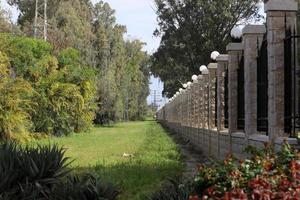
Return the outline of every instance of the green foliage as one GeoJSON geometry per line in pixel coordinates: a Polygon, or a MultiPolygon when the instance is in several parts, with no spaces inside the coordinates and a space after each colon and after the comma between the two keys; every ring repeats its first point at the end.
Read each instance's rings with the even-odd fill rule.
{"type": "Polygon", "coordinates": [[[199,69],[200,65],[210,63],[210,53],[216,50],[220,52],[226,52],[226,46],[230,41],[230,30],[237,24],[250,19],[255,19],[259,18],[259,8],[257,4],[260,0],[245,0],[241,1],[231,0],[184,0],[180,1],[168,0],[155,0],[156,4],[159,26],[154,35],[162,37],[161,45],[153,55],[151,69],[154,75],[159,76],[164,83],[164,94],[171,98],[182,85],[182,83],[187,82],[193,74],[199,74],[199,69]]]}
{"type": "MultiPolygon", "coordinates": [[[[34,117],[36,124],[36,132],[42,132],[51,133],[57,135],[62,135],[70,133],[75,131],[75,130],[80,124],[75,123],[79,121],[83,112],[85,106],[83,97],[80,92],[79,87],[73,84],[55,82],[50,84],[45,91],[40,91],[36,97],[38,104],[37,102],[36,110],[39,111],[35,113],[34,117]]],[[[89,119],[90,123],[93,119],[89,119]]]]}
{"type": "Polygon", "coordinates": [[[54,145],[52,146],[24,147],[18,146],[13,143],[6,143],[0,146],[0,199],[9,199],[13,200],[22,199],[54,199],[63,200],[67,199],[78,200],[112,200],[116,198],[119,193],[112,185],[104,183],[97,177],[90,175],[82,175],[82,177],[72,176],[70,174],[71,170],[68,168],[70,164],[69,158],[64,156],[65,150],[54,145]]]}
{"type": "Polygon", "coordinates": [[[188,200],[192,191],[192,187],[187,184],[180,184],[177,182],[173,180],[170,180],[170,184],[169,182],[164,188],[159,191],[155,193],[150,197],[147,197],[148,200],[188,200]]]}
{"type": "Polygon", "coordinates": [[[59,64],[59,65],[61,68],[66,66],[75,65],[76,67],[80,66],[81,63],[80,52],[73,48],[68,48],[61,51],[58,56],[59,64]]]}
{"type": "MultiPolygon", "coordinates": [[[[123,37],[127,29],[123,26],[116,24],[115,13],[108,3],[100,2],[94,5],[88,0],[67,0],[65,1],[51,1],[48,5],[48,19],[49,23],[48,42],[27,37],[18,37],[12,34],[0,33],[0,75],[7,77],[8,82],[15,78],[19,79],[23,78],[32,89],[29,109],[21,115],[13,115],[16,119],[10,118],[10,124],[19,124],[22,128],[14,128],[5,131],[5,135],[20,134],[24,132],[30,132],[46,134],[62,135],[89,130],[93,122],[104,124],[111,121],[126,120],[138,120],[143,119],[147,112],[147,103],[146,99],[149,93],[149,70],[148,55],[142,49],[144,44],[137,40],[133,41],[125,41],[123,37]]],[[[9,3],[18,7],[21,12],[18,22],[24,35],[32,35],[32,22],[34,18],[34,0],[26,1],[10,0],[9,3]]],[[[0,83],[5,90],[4,83],[0,83]]],[[[19,94],[14,93],[17,98],[19,94]]]]}
{"type": "MultiPolygon", "coordinates": [[[[123,39],[127,28],[116,23],[115,12],[108,3],[101,1],[93,5],[90,0],[65,0],[63,1],[55,0],[48,3],[48,22],[52,25],[48,27],[48,40],[53,47],[54,54],[57,55],[59,72],[64,74],[63,83],[72,83],[80,87],[87,84],[87,79],[89,85],[97,91],[92,93],[95,97],[97,110],[95,123],[104,124],[112,121],[127,120],[139,120],[145,117],[147,109],[147,103],[146,99],[149,93],[149,70],[148,55],[142,49],[144,44],[139,41],[127,41],[123,39]],[[92,68],[84,66],[92,66],[92,68]]],[[[9,3],[18,7],[21,13],[19,17],[18,23],[26,36],[32,35],[32,23],[34,20],[34,1],[30,0],[26,1],[10,0],[9,3]]],[[[35,56],[28,53],[28,60],[17,59],[13,59],[12,65],[18,66],[17,74],[26,74],[28,67],[34,74],[44,69],[36,68],[35,56]],[[19,69],[19,63],[23,64],[19,69]]],[[[33,49],[26,47],[20,46],[25,50],[27,48],[30,53],[33,49]]],[[[51,54],[40,56],[37,60],[42,59],[46,56],[51,54]]],[[[16,56],[23,56],[20,51],[16,56]]]]}
{"type": "Polygon", "coordinates": [[[0,51],[1,51],[7,54],[7,55],[10,59],[11,65],[14,69],[16,74],[19,76],[24,76],[27,72],[29,67],[33,66],[34,65],[41,59],[46,56],[52,55],[51,54],[52,48],[50,44],[44,41],[25,37],[16,37],[11,35],[5,34],[0,34],[0,51]]]}
{"type": "Polygon", "coordinates": [[[26,133],[31,124],[29,112],[32,106],[31,97],[33,93],[32,89],[29,83],[21,78],[15,79],[11,79],[7,77],[3,77],[5,78],[0,78],[0,131],[0,137],[4,139],[16,139],[16,133],[24,134],[26,133]]]}
{"type": "Polygon", "coordinates": [[[34,192],[32,198],[35,199],[43,194],[49,193],[51,189],[51,185],[59,183],[61,178],[70,172],[67,167],[70,163],[67,158],[64,158],[65,150],[56,146],[48,146],[42,147],[40,146],[34,149],[29,147],[23,148],[12,143],[7,143],[0,146],[0,168],[1,172],[0,187],[0,194],[7,195],[12,199],[24,199],[27,195],[31,195],[30,192],[34,192]]]}
{"type": "Polygon", "coordinates": [[[54,196],[62,200],[112,200],[116,199],[120,192],[117,190],[110,184],[105,183],[97,177],[95,177],[91,175],[85,175],[81,177],[68,177],[67,180],[59,184],[57,184],[53,190],[54,196]]]}
{"type": "Polygon", "coordinates": [[[6,77],[9,76],[10,72],[10,68],[9,70],[10,64],[9,59],[5,53],[2,53],[0,50],[0,78],[6,77]]]}
{"type": "Polygon", "coordinates": [[[50,64],[44,64],[46,70],[46,74],[35,84],[37,93],[34,97],[34,101],[37,103],[33,113],[33,120],[36,132],[43,132],[58,135],[68,134],[74,132],[79,132],[88,130],[92,125],[94,117],[94,100],[95,90],[89,76],[92,72],[84,68],[83,69],[79,66],[64,66],[61,70],[57,70],[57,62],[53,62],[50,58],[50,64]],[[72,71],[68,71],[68,69],[73,69],[72,71]]]}
{"type": "Polygon", "coordinates": [[[1,113],[2,125],[0,129],[2,138],[11,139],[19,139],[11,136],[23,135],[26,139],[25,132],[34,132],[61,135],[88,130],[92,125],[94,117],[95,107],[95,71],[91,67],[85,66],[81,63],[81,58],[78,51],[70,48],[63,51],[59,54],[58,59],[51,54],[51,45],[43,41],[21,37],[17,37],[5,34],[0,34],[0,41],[3,41],[0,46],[6,53],[0,52],[0,62],[1,76],[6,78],[0,81],[0,89],[4,95],[0,97],[2,105],[1,113]]]}

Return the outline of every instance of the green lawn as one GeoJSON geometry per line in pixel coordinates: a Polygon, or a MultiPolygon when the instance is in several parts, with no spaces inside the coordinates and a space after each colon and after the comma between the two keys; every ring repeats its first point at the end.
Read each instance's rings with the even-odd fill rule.
{"type": "Polygon", "coordinates": [[[109,128],[102,127],[94,128],[90,133],[75,134],[69,137],[57,138],[53,138],[39,141],[40,144],[46,144],[53,143],[64,146],[67,150],[66,155],[75,160],[72,165],[78,173],[86,170],[94,172],[98,174],[104,179],[113,183],[120,187],[122,193],[119,199],[130,200],[143,199],[144,196],[158,189],[165,180],[170,177],[172,178],[178,175],[182,172],[183,166],[180,160],[180,154],[174,142],[167,135],[160,125],[153,121],[147,121],[143,122],[139,122],[121,123],[109,128]],[[134,158],[129,158],[123,157],[123,153],[133,154],[134,158]]]}

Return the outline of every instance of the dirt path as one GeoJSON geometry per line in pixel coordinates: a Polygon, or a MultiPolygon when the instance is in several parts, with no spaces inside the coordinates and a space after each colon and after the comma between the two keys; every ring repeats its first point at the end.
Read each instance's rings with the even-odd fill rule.
{"type": "Polygon", "coordinates": [[[200,164],[208,163],[208,159],[199,151],[194,149],[190,143],[188,142],[190,141],[184,141],[178,134],[172,133],[170,135],[174,140],[179,148],[181,152],[183,161],[185,163],[186,167],[184,172],[183,173],[183,177],[181,177],[185,180],[194,178],[197,174],[197,166],[200,164]]]}

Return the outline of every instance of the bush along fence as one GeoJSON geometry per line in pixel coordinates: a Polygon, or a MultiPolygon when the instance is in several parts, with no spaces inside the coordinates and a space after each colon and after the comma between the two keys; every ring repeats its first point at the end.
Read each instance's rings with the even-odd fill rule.
{"type": "Polygon", "coordinates": [[[184,89],[180,89],[168,103],[157,112],[157,118],[163,125],[180,134],[195,146],[203,151],[205,155],[222,159],[229,153],[241,158],[248,156],[242,151],[249,145],[263,148],[264,142],[272,142],[278,149],[286,139],[292,145],[298,145],[297,137],[300,126],[299,82],[298,49],[297,41],[299,37],[296,32],[297,28],[297,14],[298,6],[295,0],[288,0],[282,1],[270,0],[265,3],[265,11],[267,15],[266,25],[248,25],[244,27],[240,41],[236,40],[227,46],[227,54],[212,53],[213,62],[206,66],[200,66],[201,75],[192,77],[193,81],[183,85],[184,89]]]}

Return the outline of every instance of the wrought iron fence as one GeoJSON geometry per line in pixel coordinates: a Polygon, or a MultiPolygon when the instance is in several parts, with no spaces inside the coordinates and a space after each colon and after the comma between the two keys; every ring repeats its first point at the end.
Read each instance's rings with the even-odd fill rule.
{"type": "Polygon", "coordinates": [[[238,129],[243,130],[244,130],[245,126],[245,99],[244,82],[244,53],[242,53],[242,57],[241,57],[237,72],[238,72],[238,98],[237,96],[238,100],[238,120],[237,125],[238,123],[238,129]]]}
{"type": "Polygon", "coordinates": [[[258,39],[257,41],[257,48],[258,52],[257,63],[257,131],[262,132],[268,132],[268,49],[267,34],[265,34],[263,38],[263,40],[261,44],[261,47],[259,47],[260,43],[258,39]]]}
{"type": "Polygon", "coordinates": [[[291,138],[292,137],[296,137],[297,133],[300,129],[299,100],[299,73],[297,56],[298,52],[298,47],[297,42],[300,37],[299,35],[296,35],[296,28],[286,28],[286,37],[284,41],[284,74],[285,104],[284,106],[285,110],[284,114],[285,114],[284,124],[285,126],[285,132],[289,134],[291,138]]]}
{"type": "Polygon", "coordinates": [[[224,104],[224,108],[225,122],[225,128],[228,128],[229,126],[228,117],[229,119],[228,106],[229,91],[228,86],[229,82],[228,81],[228,76],[229,74],[228,67],[227,65],[225,71],[224,86],[225,84],[224,93],[224,100],[225,100],[224,104]]]}

